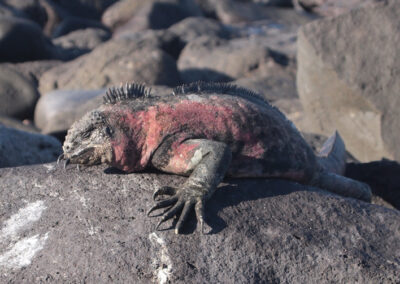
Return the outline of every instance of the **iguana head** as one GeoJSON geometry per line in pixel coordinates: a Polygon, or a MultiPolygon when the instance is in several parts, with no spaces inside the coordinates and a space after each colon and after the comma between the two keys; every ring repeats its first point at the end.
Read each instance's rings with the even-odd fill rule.
{"type": "Polygon", "coordinates": [[[85,115],[82,119],[74,123],[68,131],[63,147],[64,154],[60,157],[66,160],[66,164],[70,163],[88,165],[88,166],[103,163],[109,163],[112,158],[112,152],[111,141],[113,134],[111,127],[107,123],[104,116],[97,109],[85,115]]]}

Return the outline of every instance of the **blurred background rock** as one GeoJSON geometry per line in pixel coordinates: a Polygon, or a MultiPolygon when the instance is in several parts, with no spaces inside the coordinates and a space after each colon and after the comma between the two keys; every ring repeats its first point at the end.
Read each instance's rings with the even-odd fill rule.
{"type": "MultiPolygon", "coordinates": [[[[400,174],[400,129],[400,55],[400,1],[393,0],[119,0],[0,0],[0,167],[13,167],[54,161],[58,155],[67,130],[73,122],[100,104],[106,88],[124,82],[144,83],[152,87],[153,93],[166,94],[176,85],[202,80],[230,82],[256,91],[281,110],[292,120],[315,150],[319,148],[326,137],[337,129],[344,138],[348,152],[348,176],[369,183],[373,190],[375,203],[391,208],[400,208],[400,187],[398,181],[400,174]]],[[[391,265],[369,277],[365,276],[365,269],[374,265],[371,259],[353,255],[349,266],[362,259],[357,275],[367,282],[373,282],[382,275],[392,275],[391,265]]],[[[266,279],[279,282],[291,281],[278,271],[262,271],[266,279]]],[[[399,267],[397,252],[397,262],[389,256],[385,256],[399,267]]],[[[305,231],[300,240],[308,240],[305,231]]],[[[390,234],[400,234],[386,228],[390,234]]],[[[365,220],[360,226],[369,227],[365,220]]],[[[341,266],[339,274],[347,270],[341,266]]]]}

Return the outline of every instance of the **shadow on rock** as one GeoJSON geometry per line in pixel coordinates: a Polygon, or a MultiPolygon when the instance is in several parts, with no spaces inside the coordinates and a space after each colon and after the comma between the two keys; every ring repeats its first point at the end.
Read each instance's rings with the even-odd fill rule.
{"type": "Polygon", "coordinates": [[[380,197],[395,207],[395,208],[400,210],[400,165],[398,162],[386,160],[384,160],[358,164],[356,163],[348,163],[346,169],[346,176],[369,184],[372,190],[373,194],[380,197]]]}
{"type": "MultiPolygon", "coordinates": [[[[268,202],[268,198],[283,195],[287,195],[294,192],[307,190],[306,186],[296,183],[284,180],[274,179],[229,179],[227,184],[222,185],[214,194],[212,198],[206,203],[206,223],[213,229],[207,234],[216,234],[223,230],[227,226],[225,221],[217,215],[218,213],[227,207],[234,207],[238,208],[237,205],[244,202],[261,199],[266,199],[265,202],[268,202]]],[[[243,214],[245,212],[238,212],[239,214],[243,214]]]]}

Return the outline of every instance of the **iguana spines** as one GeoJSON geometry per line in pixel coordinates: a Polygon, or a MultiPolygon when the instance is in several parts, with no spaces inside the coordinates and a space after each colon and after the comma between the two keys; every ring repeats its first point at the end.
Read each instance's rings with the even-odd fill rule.
{"type": "Polygon", "coordinates": [[[151,89],[146,87],[144,84],[127,83],[123,86],[122,83],[120,87],[112,87],[107,90],[105,95],[103,98],[104,104],[115,104],[115,103],[127,100],[139,98],[143,97],[147,97],[151,94],[151,89]]]}
{"type": "Polygon", "coordinates": [[[265,104],[270,105],[268,101],[266,100],[259,94],[246,88],[227,83],[198,81],[193,83],[185,84],[175,87],[172,94],[175,95],[186,95],[191,93],[198,94],[208,94],[215,93],[228,95],[235,96],[251,100],[257,103],[265,104]]]}

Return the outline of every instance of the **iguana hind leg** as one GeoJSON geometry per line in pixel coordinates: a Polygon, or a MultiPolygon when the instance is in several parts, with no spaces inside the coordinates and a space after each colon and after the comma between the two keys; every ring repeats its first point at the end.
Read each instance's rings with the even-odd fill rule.
{"type": "Polygon", "coordinates": [[[193,139],[185,141],[179,145],[174,146],[174,144],[166,142],[165,145],[161,145],[154,154],[152,160],[152,165],[156,168],[166,172],[183,175],[189,175],[189,177],[180,188],[163,187],[154,194],[154,198],[167,193],[170,197],[159,202],[150,210],[148,214],[157,209],[170,207],[163,215],[157,227],[167,220],[175,216],[180,216],[176,226],[175,232],[179,233],[191,210],[195,207],[196,216],[203,232],[204,214],[204,203],[212,195],[223,178],[229,166],[232,156],[230,148],[225,143],[202,139],[193,139]]]}

